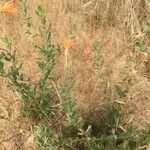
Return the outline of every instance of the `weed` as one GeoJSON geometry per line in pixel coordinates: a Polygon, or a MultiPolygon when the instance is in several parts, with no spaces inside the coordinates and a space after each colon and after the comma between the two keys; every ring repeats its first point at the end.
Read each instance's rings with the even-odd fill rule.
{"type": "Polygon", "coordinates": [[[28,11],[29,9],[27,4],[27,0],[20,0],[20,7],[23,14],[22,15],[24,19],[25,29],[27,34],[31,35],[32,34],[31,27],[32,26],[31,19],[30,15],[28,11]]]}
{"type": "Polygon", "coordinates": [[[141,51],[144,52],[148,51],[147,50],[147,45],[143,42],[145,41],[140,41],[136,43],[137,48],[141,51]]]}
{"type": "MultiPolygon", "coordinates": [[[[40,18],[41,20],[42,26],[39,30],[39,36],[40,36],[44,39],[44,43],[42,45],[38,46],[36,44],[36,47],[41,54],[47,59],[43,60],[38,59],[37,64],[42,73],[41,77],[37,84],[33,84],[29,79],[24,79],[25,75],[20,73],[20,69],[22,68],[22,64],[19,64],[16,57],[16,53],[15,50],[13,54],[7,51],[2,53],[1,56],[1,72],[1,76],[3,76],[9,78],[11,82],[10,81],[9,87],[12,87],[10,88],[17,91],[17,92],[20,96],[23,108],[22,110],[24,115],[27,116],[32,116],[36,118],[40,118],[40,119],[44,117],[48,119],[49,119],[51,115],[54,115],[54,109],[51,104],[51,101],[48,94],[51,89],[51,86],[47,86],[47,80],[51,80],[54,79],[51,75],[53,70],[54,70],[55,65],[54,58],[54,53],[55,49],[53,44],[51,42],[51,37],[50,28],[47,29],[45,23],[46,25],[46,19],[44,15],[44,13],[42,9],[42,6],[39,6],[36,12],[40,18]],[[4,69],[4,62],[2,61],[7,61],[11,62],[11,66],[6,72],[4,69]]],[[[10,49],[11,47],[11,39],[6,36],[6,37],[3,38],[3,42],[5,43],[7,48],[10,49]]]]}

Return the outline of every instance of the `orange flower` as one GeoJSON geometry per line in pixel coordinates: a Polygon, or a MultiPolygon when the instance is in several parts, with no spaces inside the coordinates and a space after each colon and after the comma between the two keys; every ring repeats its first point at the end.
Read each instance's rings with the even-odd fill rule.
{"type": "Polygon", "coordinates": [[[67,49],[72,48],[75,44],[74,40],[70,39],[68,40],[64,40],[63,43],[65,49],[67,49]]]}
{"type": "Polygon", "coordinates": [[[0,12],[7,13],[8,14],[15,13],[17,11],[16,6],[16,0],[10,0],[10,1],[5,3],[4,5],[0,6],[0,12]]]}

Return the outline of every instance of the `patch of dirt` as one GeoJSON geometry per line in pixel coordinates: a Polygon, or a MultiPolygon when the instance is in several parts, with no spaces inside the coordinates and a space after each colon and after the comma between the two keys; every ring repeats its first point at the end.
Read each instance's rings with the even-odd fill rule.
{"type": "MultiPolygon", "coordinates": [[[[79,11],[64,11],[67,9],[67,5],[64,6],[61,2],[57,5],[58,2],[54,3],[50,3],[46,1],[42,1],[45,5],[46,9],[46,14],[50,23],[52,23],[52,36],[54,41],[61,43],[64,38],[69,38],[71,30],[76,37],[77,41],[76,47],[74,49],[70,49],[70,61],[72,66],[71,75],[72,79],[76,81],[73,90],[72,95],[76,101],[79,108],[79,111],[88,122],[99,129],[102,128],[101,122],[107,123],[107,116],[109,112],[109,108],[108,103],[102,89],[100,87],[98,74],[95,70],[95,59],[92,53],[86,56],[83,52],[83,48],[79,45],[82,43],[83,38],[87,39],[92,43],[96,39],[100,42],[101,46],[102,58],[104,62],[104,69],[109,73],[109,79],[108,86],[112,88],[116,82],[122,81],[122,75],[121,71],[127,66],[128,66],[127,57],[130,52],[133,45],[132,38],[125,28],[122,20],[115,25],[115,26],[110,23],[105,26],[99,26],[95,29],[89,27],[89,23],[84,19],[85,15],[83,11],[79,9],[79,11]],[[74,30],[72,29],[73,25],[76,26],[74,30]]],[[[4,78],[0,78],[0,149],[5,150],[5,149],[10,150],[34,150],[35,146],[33,142],[33,134],[31,128],[33,121],[20,116],[20,104],[17,96],[6,88],[7,82],[4,78]]],[[[13,45],[12,49],[16,49],[18,59],[23,62],[23,72],[29,77],[35,81],[39,78],[39,72],[36,67],[35,62],[37,57],[39,57],[35,51],[29,38],[25,33],[23,19],[21,15],[21,11],[18,6],[18,13],[12,15],[0,14],[0,31],[1,37],[6,34],[10,35],[13,40],[13,45]]],[[[150,82],[147,80],[150,80],[150,65],[148,61],[145,66],[146,68],[147,78],[141,77],[138,83],[132,86],[129,92],[128,99],[131,109],[135,108],[132,121],[137,125],[143,126],[147,122],[149,122],[150,112],[150,82]]],[[[33,20],[32,22],[35,27],[35,31],[37,30],[39,22],[35,14],[35,8],[41,1],[39,0],[32,0],[29,4],[30,14],[33,20]]],[[[61,72],[60,66],[63,65],[63,57],[57,70],[61,72]]],[[[117,98],[115,91],[114,90],[111,97],[117,98]]],[[[105,24],[107,17],[104,17],[105,20],[101,20],[102,24],[105,24]]],[[[113,24],[116,24],[116,18],[112,18],[113,24]]],[[[4,43],[0,42],[0,47],[4,47],[4,43]]],[[[89,20],[92,21],[96,19],[94,18],[89,20]]],[[[135,22],[136,19],[131,21],[135,22]]],[[[68,8],[72,10],[72,7],[68,8]]],[[[129,18],[123,18],[125,20],[129,18]]],[[[100,129],[104,131],[106,129],[100,129]]]]}
{"type": "Polygon", "coordinates": [[[130,119],[128,121],[130,120],[132,123],[140,129],[142,129],[146,127],[149,122],[150,114],[150,82],[146,79],[143,78],[143,80],[136,84],[130,89],[129,93],[129,97],[128,101],[129,109],[132,113],[130,115],[130,119]]]}

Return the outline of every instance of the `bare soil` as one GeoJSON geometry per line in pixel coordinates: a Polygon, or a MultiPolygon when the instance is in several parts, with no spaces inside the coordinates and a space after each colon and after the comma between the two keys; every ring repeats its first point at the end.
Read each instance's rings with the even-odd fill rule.
{"type": "MultiPolygon", "coordinates": [[[[145,12],[144,18],[149,16],[149,5],[140,3],[136,3],[140,9],[131,10],[137,17],[142,12],[140,17],[133,18],[126,12],[119,11],[118,1],[116,5],[112,5],[111,13],[104,8],[110,7],[111,3],[107,2],[110,5],[106,7],[103,3],[98,3],[99,5],[94,7],[96,10],[88,12],[91,8],[86,8],[85,2],[76,1],[76,4],[65,1],[66,2],[59,1],[51,2],[36,0],[32,0],[32,2],[28,2],[33,25],[36,31],[39,22],[35,14],[35,8],[40,3],[44,3],[46,10],[46,14],[49,22],[52,23],[52,40],[61,44],[64,38],[69,38],[70,27],[75,23],[77,24],[77,28],[75,32],[77,39],[77,45],[69,51],[70,55],[70,61],[72,68],[71,76],[74,81],[75,79],[75,85],[72,91],[72,95],[76,101],[81,115],[86,118],[90,123],[107,118],[107,114],[109,110],[108,102],[99,85],[98,78],[98,74],[94,68],[96,62],[94,56],[91,54],[88,55],[84,54],[81,44],[83,40],[83,37],[90,42],[94,42],[96,39],[100,41],[102,56],[104,63],[103,69],[107,72],[109,79],[109,85],[112,90],[111,96],[115,102],[118,98],[118,96],[114,89],[114,85],[125,80],[126,84],[131,78],[133,82],[131,85],[126,100],[127,100],[129,109],[135,109],[134,113],[130,116],[128,116],[127,121],[131,121],[136,125],[143,127],[146,123],[150,121],[150,72],[149,53],[135,52],[137,50],[134,45],[135,40],[134,33],[139,33],[137,25],[135,29],[135,21],[144,22],[142,14],[145,12]],[[135,71],[133,66],[134,64],[127,59],[132,55],[133,57],[138,56],[141,65],[141,69],[135,71]],[[95,13],[100,6],[105,11],[99,12],[99,22],[95,22],[95,13]],[[124,76],[123,72],[127,72],[127,70],[130,70],[130,78],[124,76]],[[131,32],[128,32],[126,26],[130,26],[131,32]]],[[[33,121],[29,119],[21,117],[20,110],[20,104],[17,95],[10,91],[7,87],[8,80],[0,77],[0,149],[5,150],[34,150],[35,146],[33,142],[33,134],[31,128],[33,121]]],[[[33,47],[29,38],[25,32],[25,27],[21,10],[19,7],[19,0],[17,0],[17,6],[18,10],[16,14],[9,15],[1,13],[0,16],[0,34],[2,38],[6,34],[11,35],[13,42],[13,47],[11,48],[17,50],[17,58],[23,62],[23,72],[32,79],[36,81],[38,78],[39,73],[35,64],[36,58],[39,57],[33,47]]],[[[125,10],[131,8],[126,5],[121,5],[122,9],[125,6],[125,10]]],[[[58,69],[58,73],[61,79],[61,70],[58,69]]],[[[4,44],[0,41],[0,47],[3,48],[4,44]]],[[[63,66],[63,55],[60,61],[61,61],[63,66]]]]}

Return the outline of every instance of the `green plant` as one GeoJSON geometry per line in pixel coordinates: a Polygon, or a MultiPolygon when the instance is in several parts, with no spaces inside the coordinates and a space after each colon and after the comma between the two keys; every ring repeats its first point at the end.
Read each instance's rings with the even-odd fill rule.
{"type": "MultiPolygon", "coordinates": [[[[1,53],[1,68],[0,66],[1,72],[1,76],[9,78],[11,82],[10,81],[9,87],[10,87],[14,90],[16,90],[20,97],[22,103],[21,103],[23,107],[22,111],[25,116],[32,116],[40,118],[40,119],[44,117],[48,119],[52,117],[49,117],[54,115],[54,108],[52,105],[53,102],[50,98],[49,94],[52,89],[51,85],[48,86],[48,82],[55,79],[52,74],[53,71],[55,67],[55,63],[54,59],[55,55],[55,48],[53,44],[51,42],[51,34],[50,27],[46,28],[46,19],[44,15],[44,11],[42,8],[42,6],[38,6],[38,8],[36,12],[39,17],[41,20],[42,25],[39,29],[39,34],[37,35],[42,37],[44,42],[40,45],[35,45],[36,49],[46,58],[44,59],[40,59],[36,62],[38,66],[41,71],[41,76],[37,84],[33,84],[30,80],[29,78],[25,79],[25,75],[21,73],[20,72],[23,63],[19,64],[16,57],[16,53],[15,50],[13,54],[11,54],[8,50],[1,53]],[[6,61],[10,61],[11,67],[5,70],[7,70],[6,72],[4,69],[4,65],[6,61]]],[[[3,41],[8,49],[11,49],[11,39],[7,36],[3,38],[3,41]]]]}
{"type": "Polygon", "coordinates": [[[32,25],[31,18],[29,12],[29,8],[27,2],[27,0],[20,0],[20,4],[19,2],[20,6],[20,8],[22,12],[22,15],[24,19],[23,21],[24,21],[26,33],[29,35],[33,34],[32,33],[31,29],[32,25]]]}
{"type": "Polygon", "coordinates": [[[93,48],[94,56],[96,62],[95,64],[95,68],[98,74],[98,77],[100,85],[103,89],[106,96],[109,96],[110,92],[110,90],[108,86],[109,82],[109,79],[108,70],[106,70],[104,64],[104,60],[102,56],[101,45],[100,46],[100,41],[96,40],[93,44],[93,48]]]}
{"type": "Polygon", "coordinates": [[[147,46],[145,42],[143,41],[139,41],[135,43],[137,44],[136,45],[138,49],[139,50],[143,52],[146,52],[147,50],[147,46]]]}

